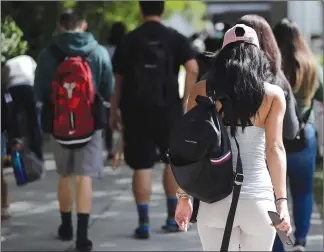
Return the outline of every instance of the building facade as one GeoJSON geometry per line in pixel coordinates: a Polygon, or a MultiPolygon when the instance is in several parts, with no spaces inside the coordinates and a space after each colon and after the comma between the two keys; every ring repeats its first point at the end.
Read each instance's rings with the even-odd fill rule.
{"type": "Polygon", "coordinates": [[[269,22],[271,26],[275,25],[280,19],[287,17],[297,22],[302,31],[304,36],[310,41],[312,37],[324,34],[323,33],[323,1],[206,1],[207,6],[208,4],[207,13],[208,19],[214,23],[219,22],[225,22],[233,25],[237,19],[246,14],[257,14],[262,16],[269,22]]]}

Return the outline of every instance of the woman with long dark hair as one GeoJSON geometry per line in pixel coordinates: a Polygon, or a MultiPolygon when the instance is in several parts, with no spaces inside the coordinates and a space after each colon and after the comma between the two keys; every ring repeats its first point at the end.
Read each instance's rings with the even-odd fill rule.
{"type": "MultiPolygon", "coordinates": [[[[231,141],[233,156],[233,167],[236,167],[237,150],[233,136],[235,135],[241,150],[241,159],[244,172],[244,178],[237,208],[228,251],[271,251],[276,231],[271,225],[271,221],[268,215],[268,211],[278,211],[283,219],[278,228],[289,233],[291,229],[287,201],[286,178],[286,159],[282,136],[283,120],[285,112],[285,99],[283,91],[277,86],[270,84],[274,78],[268,60],[260,48],[256,32],[246,25],[238,24],[226,32],[222,48],[215,60],[213,68],[207,80],[216,93],[225,94],[232,103],[231,111],[224,106],[223,116],[231,141]],[[270,172],[269,174],[265,159],[267,160],[270,172]],[[229,124],[227,118],[231,118],[229,124]],[[276,202],[273,192],[275,192],[276,202]]],[[[204,250],[213,251],[220,251],[226,221],[231,203],[232,195],[224,199],[212,204],[201,202],[197,219],[199,236],[204,250]]],[[[175,217],[178,224],[184,231],[192,213],[192,207],[190,198],[184,191],[179,188],[178,193],[179,199],[175,217]]],[[[193,89],[190,95],[187,111],[196,106],[195,99],[197,95],[206,96],[206,81],[200,81],[193,89]]],[[[223,106],[222,101],[217,100],[215,108],[219,111],[223,106]]]]}
{"type": "MultiPolygon", "coordinates": [[[[313,200],[312,196],[313,192],[313,177],[315,169],[316,155],[316,137],[314,125],[314,115],[312,111],[312,103],[314,99],[323,102],[323,79],[319,78],[320,70],[317,70],[317,66],[312,53],[306,41],[302,36],[301,32],[296,23],[284,18],[274,27],[273,31],[282,55],[282,69],[291,86],[297,102],[297,110],[299,114],[306,122],[304,129],[306,142],[306,146],[303,150],[296,152],[288,153],[287,158],[287,169],[292,197],[293,203],[293,213],[296,230],[295,231],[295,251],[305,251],[306,239],[310,226],[310,221],[312,212],[313,200]]],[[[277,252],[284,251],[283,245],[277,239],[274,249],[277,252]]]]}
{"type": "Polygon", "coordinates": [[[236,22],[239,24],[244,24],[252,28],[256,31],[259,40],[261,51],[262,49],[269,62],[271,71],[275,77],[274,84],[280,87],[284,91],[286,102],[286,110],[284,118],[283,129],[283,137],[286,139],[293,139],[297,135],[299,128],[299,124],[295,109],[295,102],[296,102],[289,83],[281,69],[281,54],[269,23],[262,17],[257,15],[245,15],[236,22]]]}

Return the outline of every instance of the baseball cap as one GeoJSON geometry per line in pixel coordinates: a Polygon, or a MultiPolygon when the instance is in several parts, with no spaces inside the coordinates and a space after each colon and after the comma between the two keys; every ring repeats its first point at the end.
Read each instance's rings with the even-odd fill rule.
{"type": "Polygon", "coordinates": [[[222,48],[223,48],[227,45],[234,42],[241,41],[252,44],[260,48],[259,43],[259,41],[256,33],[254,29],[250,27],[243,24],[237,24],[231,28],[225,33],[222,48]]]}

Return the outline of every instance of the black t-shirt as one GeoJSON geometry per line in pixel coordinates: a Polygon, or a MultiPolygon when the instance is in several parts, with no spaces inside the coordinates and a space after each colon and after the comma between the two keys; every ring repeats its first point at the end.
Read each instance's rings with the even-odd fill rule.
{"type": "MultiPolygon", "coordinates": [[[[133,31],[126,35],[122,43],[117,47],[112,59],[113,69],[114,73],[122,76],[126,77],[125,80],[127,80],[127,74],[131,72],[130,70],[134,64],[132,60],[134,56],[134,52],[139,48],[139,37],[145,35],[145,36],[158,38],[168,43],[171,53],[173,56],[174,73],[177,78],[179,72],[180,66],[185,64],[187,61],[195,58],[195,53],[190,44],[189,40],[184,36],[172,29],[161,24],[162,23],[151,21],[153,22],[147,22],[143,24],[139,27],[133,31]]],[[[123,83],[123,89],[122,96],[129,83],[125,82],[127,83],[123,83]]]]}

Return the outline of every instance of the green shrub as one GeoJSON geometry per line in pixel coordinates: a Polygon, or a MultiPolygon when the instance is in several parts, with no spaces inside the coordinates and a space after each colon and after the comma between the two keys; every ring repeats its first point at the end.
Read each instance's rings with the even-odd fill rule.
{"type": "Polygon", "coordinates": [[[20,28],[16,25],[15,21],[9,16],[6,16],[1,22],[1,63],[5,62],[7,60],[16,56],[22,55],[26,53],[28,49],[28,43],[22,39],[23,33],[20,28]]]}

